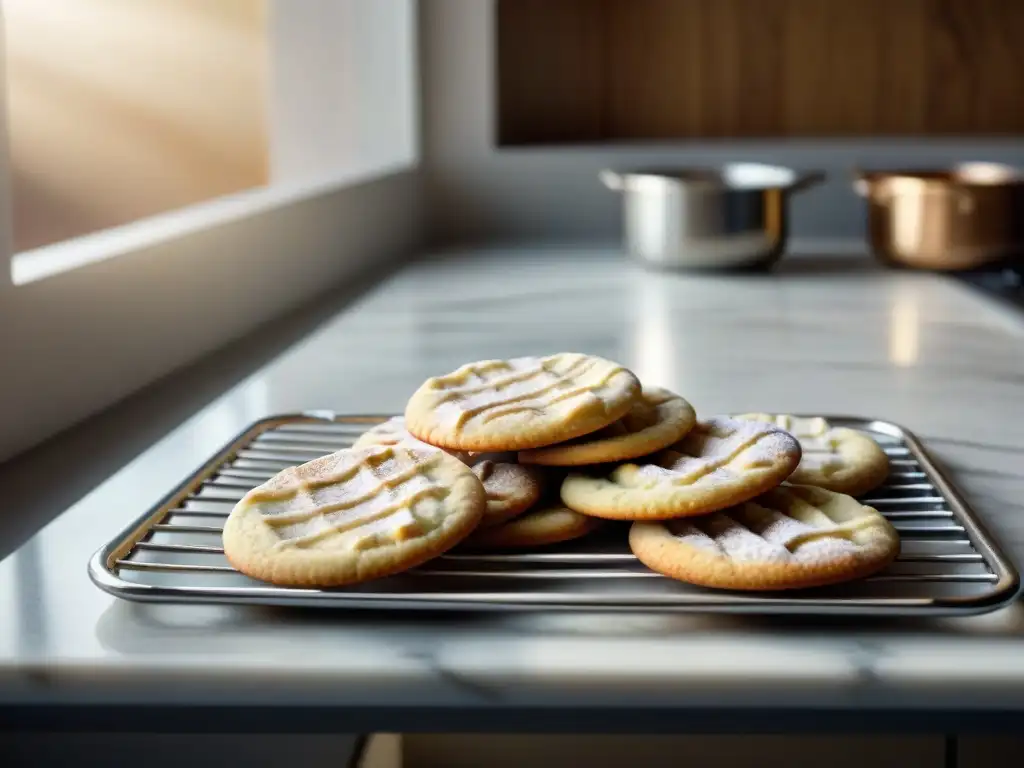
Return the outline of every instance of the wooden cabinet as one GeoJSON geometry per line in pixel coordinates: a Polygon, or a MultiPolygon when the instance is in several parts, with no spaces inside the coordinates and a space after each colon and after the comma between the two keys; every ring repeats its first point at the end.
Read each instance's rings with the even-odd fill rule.
{"type": "Polygon", "coordinates": [[[1024,2],[1017,0],[548,0],[499,0],[497,15],[498,141],[503,144],[578,143],[626,140],[716,138],[1016,135],[1024,132],[1024,2]]]}
{"type": "Polygon", "coordinates": [[[958,739],[958,759],[957,768],[1004,768],[1021,764],[1024,753],[1024,738],[1012,736],[965,736],[958,739]]]}
{"type": "Polygon", "coordinates": [[[528,765],[534,768],[561,768],[578,765],[590,768],[626,768],[630,766],[649,768],[677,768],[682,765],[711,766],[718,768],[859,768],[943,768],[943,741],[941,737],[857,736],[698,736],[598,735],[435,735],[405,734],[403,738],[403,768],[521,768],[528,765]]]}

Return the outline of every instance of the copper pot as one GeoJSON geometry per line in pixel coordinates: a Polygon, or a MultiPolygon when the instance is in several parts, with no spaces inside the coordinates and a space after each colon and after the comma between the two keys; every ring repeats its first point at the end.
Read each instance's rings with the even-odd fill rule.
{"type": "Polygon", "coordinates": [[[868,200],[868,238],[870,247],[877,257],[890,265],[935,270],[973,269],[998,262],[1018,260],[1024,255],[1024,174],[1018,169],[992,163],[970,163],[939,171],[864,171],[855,173],[854,189],[868,200]]]}

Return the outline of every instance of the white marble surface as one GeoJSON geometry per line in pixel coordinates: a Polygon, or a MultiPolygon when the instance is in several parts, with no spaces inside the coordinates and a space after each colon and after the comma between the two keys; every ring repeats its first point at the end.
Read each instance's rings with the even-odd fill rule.
{"type": "Polygon", "coordinates": [[[321,613],[284,614],[228,607],[144,606],[114,600],[87,579],[86,561],[99,546],[158,499],[246,424],[270,413],[318,408],[357,413],[397,412],[422,379],[473,359],[576,350],[610,356],[635,369],[645,381],[679,390],[704,414],[756,410],[849,413],[901,422],[923,437],[1018,563],[1024,555],[1024,320],[937,276],[883,272],[846,259],[819,269],[812,260],[793,259],[773,276],[687,277],[646,273],[622,262],[613,252],[580,248],[482,252],[408,267],[159,441],[53,521],[0,566],[0,701],[63,700],[298,702],[364,705],[660,705],[769,704],[914,707],[1024,707],[1024,612],[1019,605],[973,619],[872,623],[692,617],[557,615],[464,617],[321,613]]]}

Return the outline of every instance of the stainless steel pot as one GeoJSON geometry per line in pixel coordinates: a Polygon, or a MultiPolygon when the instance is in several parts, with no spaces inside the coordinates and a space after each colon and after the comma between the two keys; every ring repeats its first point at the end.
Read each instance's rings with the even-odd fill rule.
{"type": "Polygon", "coordinates": [[[778,260],[784,251],[788,234],[788,194],[821,182],[826,176],[821,172],[801,173],[789,168],[753,163],[735,163],[712,169],[601,171],[600,178],[607,187],[623,193],[625,247],[630,256],[645,264],[661,268],[710,269],[764,268],[778,260]]]}

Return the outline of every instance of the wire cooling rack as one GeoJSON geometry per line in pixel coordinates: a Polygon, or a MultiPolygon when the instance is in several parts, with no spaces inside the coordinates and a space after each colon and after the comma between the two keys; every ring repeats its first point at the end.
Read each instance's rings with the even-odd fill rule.
{"type": "Polygon", "coordinates": [[[885,421],[829,416],[831,424],[858,429],[878,441],[890,458],[891,472],[886,484],[860,499],[890,519],[902,538],[901,556],[885,571],[873,577],[834,587],[786,593],[754,594],[702,589],[668,579],[645,568],[629,551],[624,525],[613,524],[584,539],[536,551],[446,554],[404,574],[354,587],[322,590],[279,587],[248,579],[228,565],[221,544],[222,525],[231,509],[246,491],[283,469],[351,445],[360,434],[388,416],[343,416],[328,411],[277,416],[256,422],[214,456],[155,507],[141,516],[94,555],[88,567],[91,578],[100,588],[122,599],[152,602],[244,604],[374,609],[567,610],[892,615],[950,615],[980,613],[998,608],[1014,598],[1020,585],[1017,573],[959,493],[931,461],[919,441],[907,430],[885,421]]]}

